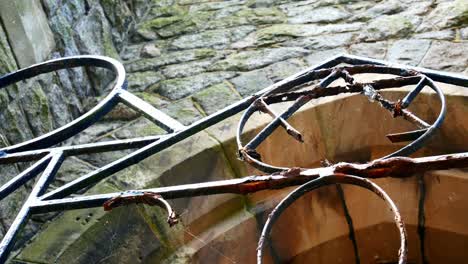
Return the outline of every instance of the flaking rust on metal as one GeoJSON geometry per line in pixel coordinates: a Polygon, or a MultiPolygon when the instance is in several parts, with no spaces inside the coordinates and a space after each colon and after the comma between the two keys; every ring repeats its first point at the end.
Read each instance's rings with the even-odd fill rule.
{"type": "Polygon", "coordinates": [[[418,158],[397,157],[385,159],[375,160],[371,162],[363,164],[339,163],[333,166],[333,172],[351,174],[367,178],[398,177],[408,177],[417,172],[424,172],[430,170],[434,170],[456,168],[463,168],[468,167],[468,153],[460,153],[458,154],[454,154],[428,157],[418,158]]]}
{"type": "Polygon", "coordinates": [[[142,192],[140,193],[130,194],[114,197],[106,201],[103,205],[104,211],[110,211],[115,208],[126,205],[135,204],[144,204],[152,206],[156,205],[166,210],[168,214],[167,222],[169,225],[171,227],[177,224],[179,220],[177,215],[168,202],[164,200],[162,196],[156,193],[152,192],[142,192]]]}

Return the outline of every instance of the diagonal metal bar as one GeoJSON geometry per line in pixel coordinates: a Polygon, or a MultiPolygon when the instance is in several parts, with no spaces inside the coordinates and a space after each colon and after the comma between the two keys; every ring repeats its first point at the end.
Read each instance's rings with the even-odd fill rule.
{"type": "Polygon", "coordinates": [[[292,126],[285,120],[277,115],[264,101],[262,98],[258,98],[254,103],[257,109],[261,111],[270,115],[273,119],[279,118],[280,122],[280,124],[286,131],[286,132],[299,142],[304,142],[301,133],[292,126]]]}
{"type": "Polygon", "coordinates": [[[248,150],[250,149],[254,149],[264,141],[266,137],[270,135],[282,122],[280,121],[288,119],[291,116],[301,107],[312,99],[311,97],[307,96],[301,96],[287,109],[280,115],[278,116],[264,128],[263,128],[261,132],[254,137],[250,142],[246,144],[244,148],[248,150]]]}
{"type": "Polygon", "coordinates": [[[34,164],[0,187],[0,201],[13,192],[28,181],[38,175],[41,171],[45,169],[48,163],[52,157],[50,154],[38,161],[34,164]]]}
{"type": "Polygon", "coordinates": [[[26,223],[31,213],[31,206],[37,198],[40,195],[46,190],[50,182],[54,177],[63,161],[64,158],[62,152],[53,153],[50,162],[37,182],[23,206],[20,210],[12,224],[0,243],[0,263],[5,263],[8,257],[9,252],[14,245],[15,239],[19,232],[26,223]]]}
{"type": "Polygon", "coordinates": [[[130,139],[116,140],[76,145],[67,146],[21,152],[9,154],[5,154],[4,156],[0,156],[0,164],[4,164],[37,160],[52,152],[63,152],[65,156],[72,156],[84,154],[96,153],[129,149],[140,148],[154,142],[165,138],[168,135],[152,136],[134,138],[130,139]]]}
{"type": "Polygon", "coordinates": [[[426,84],[426,78],[424,77],[422,77],[420,81],[411,92],[408,93],[401,102],[401,107],[403,108],[407,108],[415,98],[421,91],[424,87],[426,84]]]}
{"type": "Polygon", "coordinates": [[[320,82],[318,85],[320,88],[325,88],[334,81],[340,77],[340,73],[339,70],[333,70],[330,74],[321,81],[320,82]]]}
{"type": "Polygon", "coordinates": [[[138,97],[129,92],[125,90],[121,90],[118,94],[122,102],[134,110],[142,114],[147,118],[158,125],[160,127],[164,129],[168,132],[173,132],[181,130],[185,128],[181,123],[175,120],[161,111],[156,109],[150,104],[144,101],[138,97]]]}
{"type": "Polygon", "coordinates": [[[426,132],[427,132],[427,129],[419,129],[421,130],[417,130],[406,132],[398,133],[394,133],[386,135],[387,138],[393,143],[404,142],[411,141],[415,140],[421,136],[426,132]]]}

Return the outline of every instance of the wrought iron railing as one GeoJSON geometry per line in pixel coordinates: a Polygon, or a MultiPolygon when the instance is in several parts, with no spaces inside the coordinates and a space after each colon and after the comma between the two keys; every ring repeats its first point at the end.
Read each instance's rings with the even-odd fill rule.
{"type": "MultiPolygon", "coordinates": [[[[109,69],[115,73],[115,85],[109,94],[90,111],[66,125],[34,139],[0,149],[0,165],[34,161],[35,163],[0,187],[0,201],[32,179],[41,174],[15,219],[0,244],[0,263],[6,261],[19,234],[31,215],[41,213],[103,206],[107,210],[130,203],[143,203],[160,206],[167,209],[169,214],[168,221],[171,225],[177,222],[176,216],[166,200],[176,198],[225,193],[244,194],[266,189],[275,189],[296,185],[302,185],[282,200],[269,216],[259,241],[257,262],[261,263],[264,244],[276,219],[292,202],[311,190],[330,184],[352,184],[371,190],[387,202],[393,211],[401,239],[398,263],[405,263],[407,252],[406,233],[403,222],[397,208],[388,195],[382,189],[367,178],[390,177],[405,177],[413,172],[458,167],[468,167],[468,153],[463,153],[411,159],[402,157],[411,154],[423,146],[428,138],[432,136],[444,121],[446,106],[444,95],[435,82],[445,83],[468,87],[468,77],[420,68],[387,63],[383,61],[347,55],[340,55],[307,69],[264,89],[188,126],[183,125],[126,90],[125,69],[117,60],[99,56],[77,56],[48,61],[0,77],[0,88],[45,73],[74,67],[91,66],[109,69]],[[394,117],[401,117],[415,125],[415,130],[386,136],[393,142],[411,141],[408,145],[391,154],[366,164],[341,163],[313,169],[280,167],[262,162],[260,154],[256,150],[257,146],[281,125],[295,140],[302,141],[302,134],[287,122],[288,118],[306,103],[316,98],[337,95],[343,93],[360,93],[390,111],[394,117]],[[106,178],[219,122],[244,110],[237,132],[239,157],[259,170],[270,175],[250,176],[244,178],[112,193],[66,197],[89,187],[106,178]],[[69,146],[55,146],[95,123],[114,108],[120,102],[135,110],[165,130],[168,134],[69,146]],[[65,159],[76,155],[120,150],[137,149],[129,154],[51,191],[45,192],[65,159]],[[425,86],[434,90],[440,101],[441,108],[437,119],[430,125],[406,109],[425,86]],[[245,145],[241,138],[246,122],[256,110],[272,115],[273,120],[245,145]],[[415,88],[399,101],[393,102],[384,98],[378,91],[412,84],[415,88]],[[353,75],[363,73],[389,74],[398,76],[365,83],[356,82],[353,75]],[[276,113],[269,105],[293,100],[292,105],[281,114],[276,113]],[[329,87],[332,82],[340,78],[345,81],[346,85],[329,87]],[[304,89],[297,89],[318,80],[317,85],[304,89]]],[[[352,221],[348,221],[351,237],[353,233],[352,221]]],[[[355,244],[357,263],[360,259],[355,244]]]]}

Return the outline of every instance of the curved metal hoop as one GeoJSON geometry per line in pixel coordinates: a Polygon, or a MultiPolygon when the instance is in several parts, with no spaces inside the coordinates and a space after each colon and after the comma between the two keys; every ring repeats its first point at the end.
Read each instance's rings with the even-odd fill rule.
{"type": "Polygon", "coordinates": [[[49,147],[61,142],[73,136],[87,128],[106,114],[118,103],[117,96],[120,91],[126,89],[125,70],[122,64],[118,61],[108,57],[100,56],[82,55],[62,58],[51,60],[28,67],[0,77],[0,89],[14,83],[34,77],[42,74],[60,70],[83,66],[89,66],[105,68],[111,70],[115,75],[115,84],[112,90],[105,98],[89,111],[71,122],[63,126],[45,134],[27,141],[0,149],[0,154],[12,153],[49,147]]]}
{"type": "Polygon", "coordinates": [[[340,183],[341,184],[347,184],[359,186],[367,189],[378,195],[381,198],[389,205],[394,215],[394,219],[400,235],[400,248],[398,252],[399,258],[398,264],[402,264],[406,263],[407,259],[408,246],[407,245],[407,233],[402,219],[398,209],[394,203],[384,190],[374,183],[366,179],[351,175],[337,174],[332,175],[327,175],[308,182],[300,186],[285,197],[273,210],[269,215],[267,220],[264,226],[258,243],[257,252],[257,263],[262,264],[263,249],[266,241],[269,237],[273,226],[283,212],[295,201],[307,193],[324,186],[340,183]]]}
{"type": "Polygon", "coordinates": [[[445,98],[441,90],[429,77],[416,71],[393,67],[376,65],[358,65],[316,70],[310,73],[307,80],[296,82],[285,88],[271,90],[261,96],[245,110],[239,122],[236,136],[240,157],[256,168],[266,173],[272,173],[285,170],[289,168],[276,166],[262,162],[255,150],[278,126],[283,126],[289,134],[297,140],[302,142],[302,135],[285,121],[304,105],[313,99],[345,93],[366,93],[366,86],[371,88],[375,92],[380,104],[396,116],[400,115],[417,126],[421,129],[407,133],[417,136],[412,142],[398,150],[381,159],[397,156],[406,156],[420,149],[426,141],[441,126],[446,114],[446,105],[445,98]],[[429,125],[405,109],[425,86],[429,86],[438,95],[441,105],[439,115],[433,124],[429,125]],[[256,110],[267,113],[274,118],[266,127],[249,142],[244,145],[241,136],[248,120],[256,110]],[[395,104],[385,99],[376,92],[380,90],[399,87],[416,84],[415,88],[402,100],[395,104]],[[364,73],[392,74],[400,77],[393,79],[387,79],[366,83],[357,83],[352,75],[364,73]],[[275,114],[268,105],[288,101],[294,101],[293,105],[279,115],[275,114]],[[302,91],[291,91],[298,86],[320,78],[321,82],[310,90],[302,91]],[[338,78],[342,78],[347,82],[346,86],[326,87],[338,78]]]}

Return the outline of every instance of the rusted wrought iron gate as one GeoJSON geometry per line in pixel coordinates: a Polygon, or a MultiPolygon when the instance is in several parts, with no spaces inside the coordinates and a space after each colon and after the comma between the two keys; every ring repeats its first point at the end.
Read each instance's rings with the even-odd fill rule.
{"type": "MultiPolygon", "coordinates": [[[[0,264],[6,261],[18,235],[32,214],[103,206],[107,210],[129,203],[146,203],[167,208],[169,224],[175,224],[177,219],[166,199],[226,193],[244,194],[266,189],[275,189],[295,185],[302,185],[284,198],[272,212],[265,225],[259,242],[257,262],[261,263],[265,238],[269,236],[272,226],[283,210],[303,194],[319,187],[331,184],[351,184],[366,188],[377,194],[388,203],[394,213],[401,240],[399,263],[405,263],[407,250],[405,229],[397,208],[385,192],[367,178],[390,177],[406,177],[413,172],[458,167],[468,167],[468,153],[462,153],[412,159],[403,157],[412,153],[423,146],[425,142],[441,125],[445,117],[446,107],[444,95],[434,82],[452,84],[468,88],[468,77],[420,68],[387,63],[383,61],[348,55],[340,55],[305,70],[260,91],[188,126],[183,125],[126,90],[125,70],[119,61],[99,56],[78,56],[58,59],[35,65],[0,77],[0,88],[45,73],[74,67],[89,66],[107,68],[115,74],[115,85],[112,91],[97,105],[88,112],[67,125],[28,141],[0,149],[0,164],[36,161],[33,165],[0,187],[0,201],[30,180],[41,174],[27,199],[0,244],[0,264]],[[361,93],[391,112],[394,117],[401,117],[415,125],[415,131],[387,135],[392,142],[409,141],[408,145],[389,155],[365,164],[340,163],[315,169],[279,167],[262,162],[260,156],[254,149],[281,125],[295,140],[302,141],[302,135],[288,123],[287,119],[306,103],[317,98],[336,95],[342,93],[361,93]],[[94,195],[84,195],[71,198],[66,197],[96,183],[186,138],[246,109],[238,125],[237,138],[240,158],[269,175],[247,177],[238,179],[218,181],[94,195]],[[115,107],[120,102],[135,110],[165,130],[168,134],[69,146],[55,146],[92,125],[115,107]],[[48,192],[47,188],[63,162],[67,157],[88,153],[96,153],[136,148],[134,152],[48,192]],[[437,120],[432,124],[428,124],[406,109],[425,86],[435,91],[440,101],[441,108],[437,120]],[[246,122],[256,110],[272,115],[272,121],[247,143],[242,143],[241,136],[246,122]],[[382,97],[377,91],[414,84],[414,89],[398,102],[392,102],[382,97]],[[362,73],[389,74],[399,76],[365,83],[355,82],[353,75],[362,73]],[[269,105],[292,100],[292,105],[281,114],[276,114],[269,105]],[[346,85],[329,87],[330,83],[340,78],[345,81],[346,85]],[[320,81],[311,88],[301,89],[306,85],[311,85],[313,81],[320,81]]],[[[350,236],[353,240],[352,221],[347,217],[350,228],[350,236]]],[[[354,243],[357,263],[360,259],[354,243]]]]}

